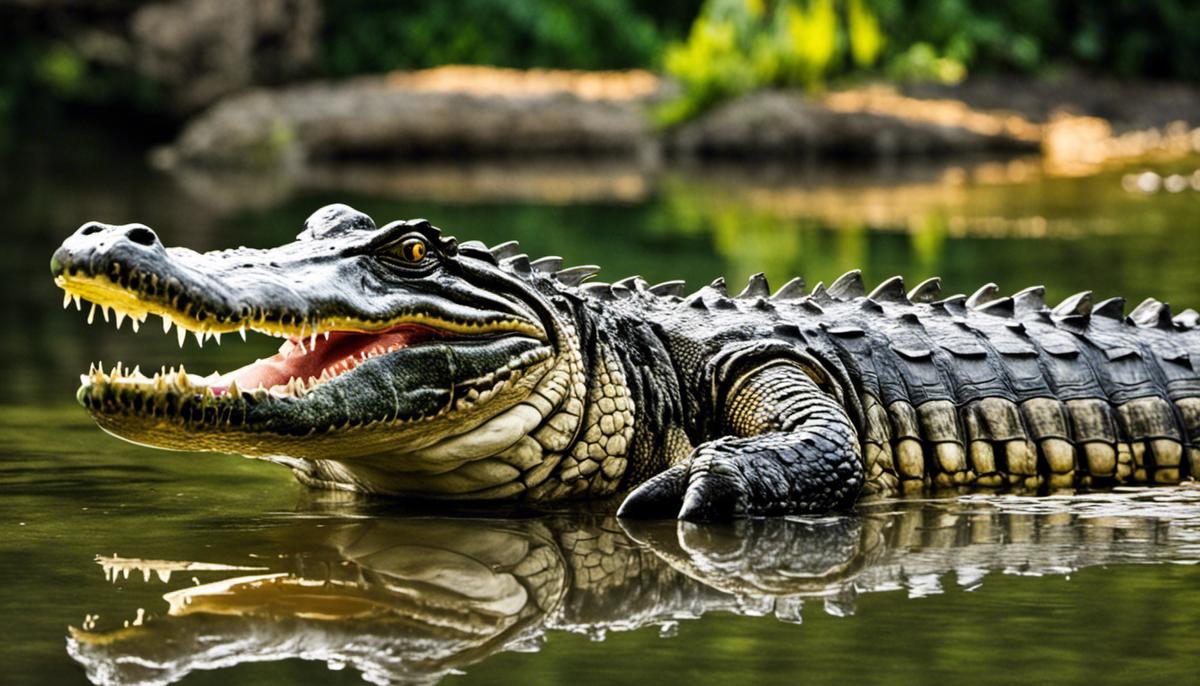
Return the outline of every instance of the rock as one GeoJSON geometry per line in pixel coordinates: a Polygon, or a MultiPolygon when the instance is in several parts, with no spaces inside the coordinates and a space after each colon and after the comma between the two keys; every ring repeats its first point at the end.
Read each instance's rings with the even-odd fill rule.
{"type": "Polygon", "coordinates": [[[659,80],[646,72],[532,72],[474,67],[446,67],[438,69],[332,82],[316,82],[274,90],[258,89],[226,98],[188,124],[173,146],[155,153],[155,161],[166,166],[181,163],[222,166],[273,165],[303,162],[310,159],[453,156],[578,155],[607,157],[652,154],[655,141],[643,107],[660,93],[659,80]]]}
{"type": "Polygon", "coordinates": [[[837,94],[824,100],[789,91],[764,91],[751,94],[726,104],[675,130],[667,140],[670,152],[687,156],[792,158],[831,157],[875,157],[959,153],[1001,149],[1038,149],[1037,133],[1013,132],[1001,126],[990,129],[967,117],[933,119],[880,113],[878,99],[856,92],[858,102],[848,102],[847,94],[837,94]]]}

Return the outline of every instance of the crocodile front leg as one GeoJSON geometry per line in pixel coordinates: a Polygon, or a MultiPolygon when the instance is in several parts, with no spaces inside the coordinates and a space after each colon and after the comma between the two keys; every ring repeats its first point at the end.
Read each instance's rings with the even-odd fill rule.
{"type": "Polygon", "coordinates": [[[699,445],[686,460],[653,477],[631,493],[621,506],[618,516],[636,518],[676,517],[693,521],[710,521],[746,516],[822,513],[852,505],[864,484],[864,473],[856,431],[840,404],[813,381],[803,369],[791,361],[772,361],[747,375],[731,392],[724,406],[723,428],[728,434],[699,445]]]}

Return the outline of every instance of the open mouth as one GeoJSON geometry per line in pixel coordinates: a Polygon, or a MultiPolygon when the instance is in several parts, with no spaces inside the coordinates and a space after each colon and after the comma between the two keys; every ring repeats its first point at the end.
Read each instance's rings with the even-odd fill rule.
{"type": "Polygon", "coordinates": [[[297,397],[349,372],[371,359],[422,343],[451,338],[453,334],[423,325],[401,324],[378,333],[343,331],[324,331],[305,340],[297,337],[288,337],[274,356],[255,361],[235,370],[201,377],[187,372],[182,365],[177,369],[161,369],[149,378],[138,368],[130,369],[117,366],[108,372],[96,366],[81,378],[85,384],[118,383],[147,386],[161,390],[169,384],[200,389],[217,397],[228,394],[236,398],[243,392],[268,392],[277,397],[297,397]]]}
{"type": "MultiPolygon", "coordinates": [[[[545,341],[540,328],[516,318],[498,316],[473,320],[452,320],[425,312],[405,312],[388,319],[359,320],[348,316],[304,317],[250,308],[216,314],[185,293],[172,293],[159,279],[127,271],[125,278],[67,273],[56,275],[56,284],[64,290],[64,307],[88,308],[89,324],[101,318],[120,328],[127,318],[136,332],[151,315],[161,316],[164,333],[175,327],[181,348],[191,332],[200,346],[211,338],[220,344],[223,333],[237,332],[245,340],[247,330],[285,339],[277,353],[233,370],[202,376],[188,373],[184,368],[163,368],[149,376],[139,369],[116,366],[107,371],[95,365],[82,378],[78,398],[88,408],[97,412],[126,411],[215,422],[237,423],[236,406],[257,400],[300,398],[333,383],[373,361],[433,343],[448,342],[469,345],[508,337],[545,341]]],[[[540,345],[537,352],[513,358],[510,365],[459,389],[473,400],[545,354],[546,348],[540,345]]]]}

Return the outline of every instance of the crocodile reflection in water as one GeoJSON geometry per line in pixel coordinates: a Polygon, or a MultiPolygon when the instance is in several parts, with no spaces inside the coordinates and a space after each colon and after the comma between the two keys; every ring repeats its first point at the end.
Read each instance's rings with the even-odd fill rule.
{"type": "MultiPolygon", "coordinates": [[[[1195,534],[1200,489],[1182,488],[1057,499],[981,498],[920,503],[886,502],[865,509],[861,515],[808,519],[745,520],[722,528],[667,522],[633,524],[598,515],[503,520],[376,517],[352,520],[312,517],[287,522],[268,532],[275,543],[252,559],[268,569],[230,572],[231,578],[167,593],[167,615],[111,632],[71,628],[67,649],[96,683],[171,683],[196,670],[224,668],[247,662],[300,658],[353,667],[371,682],[435,682],[501,651],[537,649],[548,630],[592,635],[670,623],[718,611],[799,621],[804,601],[819,601],[831,615],[852,614],[858,593],[905,589],[914,597],[939,591],[944,577],[954,571],[956,584],[972,589],[990,571],[1025,574],[1064,573],[1090,565],[1194,559],[1186,531],[1195,534]]],[[[164,563],[98,559],[112,576],[142,565],[147,576],[164,563]]]]}

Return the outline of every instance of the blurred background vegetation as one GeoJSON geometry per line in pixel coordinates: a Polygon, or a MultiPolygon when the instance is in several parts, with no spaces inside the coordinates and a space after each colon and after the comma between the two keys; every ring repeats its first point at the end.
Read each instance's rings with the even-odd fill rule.
{"type": "MultiPolygon", "coordinates": [[[[1199,79],[1200,71],[1200,4],[1186,0],[1113,0],[1102,3],[1080,3],[1067,0],[1017,0],[1001,3],[972,0],[465,0],[451,4],[430,0],[326,0],[320,2],[308,58],[302,67],[255,75],[251,82],[270,84],[302,77],[341,77],[454,63],[506,66],[593,69],[643,67],[673,75],[685,86],[683,98],[661,114],[668,124],[686,119],[718,101],[763,86],[796,86],[810,89],[866,77],[899,81],[957,81],[969,74],[995,73],[1041,75],[1067,68],[1124,78],[1199,79]]],[[[175,102],[161,75],[147,69],[129,40],[129,18],[144,4],[125,0],[3,0],[0,7],[0,121],[41,118],[71,105],[172,123],[195,107],[175,102]]],[[[261,53],[272,45],[254,46],[261,53]]]]}
{"type": "MultiPolygon", "coordinates": [[[[271,516],[293,508],[293,480],[270,464],[146,449],[103,437],[73,399],[79,373],[97,360],[156,367],[181,363],[202,374],[272,354],[279,341],[256,335],[244,343],[179,349],[175,337],[86,324],[86,312],[65,312],[45,266],[60,241],[87,220],[146,223],[168,244],[203,250],[288,243],[312,211],[333,201],[353,205],[381,222],[421,215],[463,240],[518,241],[529,254],[605,266],[600,278],[686,279],[694,287],[723,274],[734,287],[761,271],[777,286],[800,274],[812,285],[860,268],[869,284],[900,273],[911,284],[937,274],[950,294],[994,282],[1006,293],[1044,283],[1051,303],[1089,287],[1100,297],[1159,298],[1180,310],[1200,303],[1200,3],[1195,0],[1010,0],[87,0],[0,0],[0,203],[5,209],[0,318],[0,480],[14,496],[1,498],[0,610],[12,618],[3,683],[80,683],[84,675],[64,653],[64,626],[99,610],[102,628],[115,628],[138,607],[162,614],[161,587],[112,586],[92,561],[96,553],[229,560],[256,547],[223,534],[244,527],[254,542],[271,516]],[[556,80],[594,86],[598,76],[446,69],[436,77],[467,82],[449,95],[366,75],[449,64],[580,70],[644,68],[668,81],[643,73],[607,75],[625,90],[652,81],[646,100],[668,132],[652,127],[640,107],[536,90],[556,80]],[[169,142],[184,152],[197,140],[234,150],[313,153],[273,168],[159,164],[147,151],[169,142]],[[488,155],[463,150],[483,130],[501,141],[601,140],[584,154],[538,154],[499,144],[488,155]],[[646,137],[660,156],[626,143],[646,137]],[[714,155],[688,139],[726,145],[714,155]],[[415,155],[409,140],[434,140],[415,155]]],[[[1194,604],[1199,566],[1112,566],[1063,580],[1006,576],[982,590],[911,603],[901,592],[864,597],[858,618],[805,614],[806,627],[720,614],[683,624],[678,638],[664,642],[654,630],[622,633],[604,645],[559,633],[540,654],[510,653],[470,669],[470,678],[486,684],[530,678],[624,683],[656,669],[701,682],[918,683],[1092,681],[1186,683],[1200,654],[1186,638],[1200,634],[1194,604]],[[1152,649],[1088,655],[1089,647],[1131,642],[1152,649]],[[890,640],[888,669],[858,657],[890,640]],[[979,649],[1009,620],[1003,651],[979,649]]],[[[191,675],[187,684],[361,682],[354,669],[331,673],[289,660],[191,675]]],[[[1081,556],[1101,542],[1081,517],[1077,536],[1044,542],[1081,556]]],[[[952,529],[931,520],[931,541],[952,529]]],[[[971,532],[1000,531],[983,518],[971,532]]]]}

